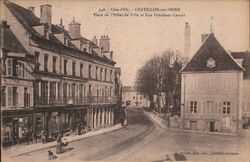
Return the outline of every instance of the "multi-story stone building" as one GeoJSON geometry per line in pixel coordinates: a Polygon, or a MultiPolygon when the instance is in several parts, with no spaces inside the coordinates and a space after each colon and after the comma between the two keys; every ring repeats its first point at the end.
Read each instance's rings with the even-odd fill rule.
{"type": "MultiPolygon", "coordinates": [[[[21,93],[25,93],[24,96],[29,96],[30,106],[34,107],[33,124],[28,125],[33,128],[33,133],[36,137],[40,135],[41,131],[46,131],[48,136],[54,135],[60,132],[64,132],[77,129],[78,125],[85,125],[87,130],[100,128],[113,125],[114,119],[114,109],[117,104],[115,96],[115,63],[113,60],[113,53],[110,49],[110,39],[106,36],[101,36],[99,43],[95,36],[92,42],[81,35],[81,24],[73,20],[69,25],[69,30],[67,31],[61,22],[59,25],[52,24],[52,6],[48,5],[41,5],[39,19],[34,13],[34,7],[25,8],[6,0],[2,4],[3,14],[2,18],[11,26],[11,30],[19,42],[23,49],[20,53],[26,53],[34,57],[32,62],[34,67],[26,65],[26,63],[20,64],[28,67],[29,73],[33,76],[32,81],[26,81],[28,89],[24,89],[21,93]]],[[[11,93],[14,97],[15,88],[13,88],[11,93]]],[[[6,102],[10,102],[8,98],[5,98],[6,102]]],[[[19,99],[15,97],[15,102],[19,99]]],[[[9,108],[14,109],[11,105],[9,108]]],[[[6,91],[10,91],[7,87],[6,91]]]]}
{"type": "Polygon", "coordinates": [[[128,86],[124,86],[122,92],[122,106],[134,106],[145,107],[149,107],[149,99],[144,95],[137,91],[134,87],[128,86]]]}
{"type": "Polygon", "coordinates": [[[1,38],[0,43],[1,41],[1,95],[2,129],[2,139],[3,145],[8,144],[12,144],[20,142],[20,137],[24,137],[26,132],[30,129],[32,129],[33,115],[34,102],[33,101],[33,81],[34,77],[32,73],[32,69],[34,66],[30,60],[32,60],[33,56],[29,54],[27,50],[23,47],[21,43],[15,36],[6,21],[2,21],[0,25],[1,30],[0,32],[1,38]]]}
{"type": "Polygon", "coordinates": [[[185,67],[181,71],[182,75],[181,96],[181,109],[182,127],[185,129],[189,129],[207,132],[215,132],[239,133],[242,127],[242,116],[244,120],[249,119],[248,114],[249,116],[249,78],[249,66],[245,64],[249,63],[249,52],[244,53],[244,57],[236,53],[232,54],[228,53],[220,44],[212,33],[206,37],[201,46],[185,67]],[[244,65],[243,66],[239,61],[243,61],[244,65]],[[245,61],[237,59],[245,59],[245,61]]]}
{"type": "Polygon", "coordinates": [[[244,68],[243,74],[242,97],[242,124],[243,128],[247,128],[250,129],[250,52],[248,51],[244,52],[231,52],[231,54],[235,60],[236,60],[238,64],[244,68]]]}

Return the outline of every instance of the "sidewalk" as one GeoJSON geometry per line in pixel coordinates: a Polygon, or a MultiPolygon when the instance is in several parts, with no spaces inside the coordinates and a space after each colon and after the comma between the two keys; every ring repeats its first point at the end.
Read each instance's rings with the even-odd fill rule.
{"type": "MultiPolygon", "coordinates": [[[[54,142],[45,143],[47,144],[37,143],[28,145],[14,146],[12,148],[4,150],[3,148],[2,150],[2,154],[9,157],[15,157],[24,154],[29,153],[40,150],[48,148],[54,147],[57,145],[56,141],[52,141],[54,142]]],[[[86,134],[80,135],[69,136],[63,137],[68,141],[66,142],[71,142],[83,139],[89,137],[105,133],[112,131],[117,130],[121,128],[122,128],[121,124],[117,124],[115,125],[107,128],[103,128],[85,133],[86,134]]]]}
{"type": "Polygon", "coordinates": [[[145,114],[150,120],[161,128],[167,130],[183,132],[192,133],[211,135],[216,135],[233,136],[240,136],[242,135],[234,134],[225,133],[215,132],[204,132],[192,130],[177,128],[169,128],[167,125],[167,121],[161,117],[161,116],[156,113],[152,112],[149,112],[144,110],[143,112],[145,113],[145,114]]]}

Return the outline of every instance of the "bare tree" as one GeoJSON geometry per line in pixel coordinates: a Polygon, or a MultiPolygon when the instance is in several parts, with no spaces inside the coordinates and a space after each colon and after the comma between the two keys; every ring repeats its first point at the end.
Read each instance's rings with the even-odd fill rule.
{"type": "Polygon", "coordinates": [[[161,56],[155,56],[145,63],[145,64],[142,68],[138,70],[137,74],[136,85],[137,89],[142,93],[149,96],[150,102],[150,109],[153,109],[153,96],[156,95],[157,97],[158,104],[156,105],[159,105],[159,97],[161,93],[165,93],[165,97],[166,105],[164,105],[164,113],[169,112],[172,107],[176,109],[180,109],[178,104],[180,100],[180,77],[179,72],[181,68],[179,53],[171,50],[166,50],[168,51],[163,52],[161,56]]]}

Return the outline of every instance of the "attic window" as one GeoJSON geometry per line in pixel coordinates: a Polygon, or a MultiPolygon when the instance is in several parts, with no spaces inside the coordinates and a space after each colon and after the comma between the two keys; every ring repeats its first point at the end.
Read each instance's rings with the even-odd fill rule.
{"type": "Polygon", "coordinates": [[[64,45],[68,46],[68,41],[67,37],[64,37],[64,45]]]}

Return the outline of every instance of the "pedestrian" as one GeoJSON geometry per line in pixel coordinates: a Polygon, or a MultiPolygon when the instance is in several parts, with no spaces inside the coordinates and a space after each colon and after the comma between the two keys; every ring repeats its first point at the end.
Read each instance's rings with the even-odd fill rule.
{"type": "Polygon", "coordinates": [[[42,131],[42,134],[41,139],[43,144],[46,143],[46,131],[42,131]]]}
{"type": "Polygon", "coordinates": [[[23,135],[23,131],[22,127],[19,127],[18,130],[18,143],[19,145],[22,141],[23,135]]]}
{"type": "Polygon", "coordinates": [[[128,115],[126,110],[124,110],[124,126],[125,128],[128,124],[128,115]]]}
{"type": "Polygon", "coordinates": [[[57,153],[58,154],[62,153],[62,139],[60,133],[57,138],[56,154],[57,153]]]}
{"type": "Polygon", "coordinates": [[[78,129],[77,127],[78,131],[78,135],[81,135],[81,130],[82,128],[80,122],[78,125],[78,129]]]}

